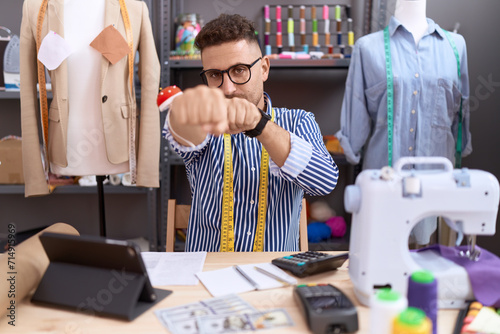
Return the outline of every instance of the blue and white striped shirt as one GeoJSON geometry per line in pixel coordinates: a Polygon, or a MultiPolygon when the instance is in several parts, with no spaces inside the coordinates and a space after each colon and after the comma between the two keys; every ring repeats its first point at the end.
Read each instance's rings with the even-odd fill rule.
{"type": "MultiPolygon", "coordinates": [[[[267,198],[268,202],[264,240],[264,251],[298,251],[299,231],[299,221],[304,191],[310,195],[326,195],[335,188],[339,174],[338,168],[325,147],[319,127],[312,113],[297,109],[274,108],[276,124],[290,132],[291,138],[291,151],[284,165],[280,168],[270,159],[270,168],[267,198]]],[[[162,135],[168,139],[174,150],[183,158],[191,188],[192,202],[185,251],[205,251],[212,252],[220,250],[222,202],[223,194],[224,143],[223,136],[215,137],[209,134],[202,143],[195,147],[185,147],[174,141],[166,122],[162,135]]],[[[260,173],[260,164],[262,145],[256,138],[248,138],[242,133],[231,136],[234,177],[234,219],[235,251],[252,251],[256,229],[258,210],[258,193],[260,173]]],[[[271,114],[272,105],[269,96],[265,94],[267,101],[267,113],[271,114]]]]}

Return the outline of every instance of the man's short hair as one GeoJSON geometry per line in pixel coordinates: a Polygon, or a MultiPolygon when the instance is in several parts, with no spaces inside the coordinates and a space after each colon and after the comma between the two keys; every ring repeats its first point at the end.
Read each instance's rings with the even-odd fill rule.
{"type": "Polygon", "coordinates": [[[197,35],[195,39],[195,45],[201,52],[206,47],[219,45],[228,42],[233,42],[245,39],[249,43],[258,43],[258,40],[253,22],[242,16],[237,14],[221,14],[219,17],[208,22],[197,35]]]}

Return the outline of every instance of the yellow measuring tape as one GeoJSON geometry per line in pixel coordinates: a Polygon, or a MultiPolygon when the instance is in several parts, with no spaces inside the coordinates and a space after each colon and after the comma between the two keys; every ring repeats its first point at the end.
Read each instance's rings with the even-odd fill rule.
{"type": "MultiPolygon", "coordinates": [[[[128,43],[129,47],[128,62],[129,77],[130,91],[130,98],[131,102],[133,101],[134,87],[133,79],[134,63],[133,40],[133,35],[131,27],[130,20],[125,2],[125,0],[120,0],[120,6],[121,12],[123,19],[128,43]]],[[[131,180],[131,184],[136,184],[136,178],[137,174],[136,167],[136,153],[135,149],[136,129],[136,111],[134,106],[131,110],[129,125],[130,126],[129,133],[129,161],[131,180]]]]}
{"type": "MultiPolygon", "coordinates": [[[[234,252],[234,202],[233,179],[233,169],[232,158],[231,137],[229,134],[224,134],[224,174],[223,197],[223,204],[220,252],[234,252]]],[[[268,179],[269,157],[267,150],[262,145],[261,162],[261,169],[259,185],[259,198],[258,219],[253,250],[255,252],[262,252],[264,249],[264,237],[267,206],[267,191],[268,179]]],[[[272,109],[272,116],[271,121],[274,121],[274,109],[272,109]]]]}
{"type": "MultiPolygon", "coordinates": [[[[45,73],[45,66],[37,59],[37,70],[40,95],[40,110],[43,134],[44,148],[47,165],[49,165],[48,148],[48,107],[46,86],[45,73]]],[[[125,0],[119,0],[121,12],[124,23],[129,50],[128,59],[129,80],[130,88],[130,100],[133,101],[134,87],[133,79],[134,63],[133,40],[133,35],[131,27],[130,20],[125,2],[125,0]]],[[[131,180],[132,184],[136,184],[136,155],[135,148],[136,126],[136,115],[135,108],[132,108],[129,125],[130,125],[129,134],[129,157],[131,180]]],[[[37,33],[36,37],[37,49],[37,55],[42,41],[42,28],[46,12],[48,0],[43,0],[39,9],[37,20],[37,33]]]]}
{"type": "MultiPolygon", "coordinates": [[[[42,126],[43,150],[43,154],[47,163],[45,165],[48,170],[49,163],[48,138],[48,106],[46,86],[45,68],[41,61],[37,59],[37,72],[39,88],[40,104],[40,111],[42,126]]],[[[37,55],[42,41],[42,28],[48,2],[48,0],[43,0],[39,9],[37,20],[37,33],[36,37],[37,51],[37,55]]],[[[48,172],[47,175],[48,178],[48,172]]]]}

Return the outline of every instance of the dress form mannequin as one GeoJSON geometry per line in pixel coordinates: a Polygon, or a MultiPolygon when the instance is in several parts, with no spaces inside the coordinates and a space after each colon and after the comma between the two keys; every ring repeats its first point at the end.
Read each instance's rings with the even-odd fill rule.
{"type": "Polygon", "coordinates": [[[428,23],[426,19],[426,0],[397,0],[395,10],[394,17],[399,20],[408,31],[412,33],[416,46],[418,43],[428,29],[428,23]]]}
{"type": "MultiPolygon", "coordinates": [[[[391,156],[393,163],[403,156],[444,156],[452,162],[457,162],[457,153],[463,158],[472,152],[470,129],[469,90],[466,46],[464,38],[457,34],[449,33],[455,47],[455,51],[445,31],[431,19],[426,17],[426,0],[397,0],[394,15],[390,20],[387,28],[361,37],[356,41],[351,58],[341,114],[341,128],[336,134],[344,150],[347,160],[352,164],[362,163],[362,169],[379,169],[388,164],[388,157],[391,156]],[[385,31],[389,33],[390,54],[393,84],[391,130],[388,119],[388,82],[386,66],[385,31]],[[462,130],[458,132],[459,112],[462,116],[462,130]],[[457,62],[460,62],[460,76],[457,72],[457,62]],[[393,140],[389,143],[389,131],[391,131],[393,140]]],[[[417,243],[421,245],[428,243],[430,234],[436,226],[435,219],[429,217],[423,220],[431,223],[417,225],[412,231],[417,243]]]]}
{"type": "Polygon", "coordinates": [[[81,1],[75,0],[64,0],[64,31],[65,41],[70,45],[73,52],[67,59],[68,67],[68,91],[69,111],[67,149],[68,165],[64,167],[51,163],[51,171],[56,174],[74,176],[97,175],[106,175],[123,173],[129,170],[128,162],[113,164],[107,159],[104,138],[103,124],[101,114],[101,98],[100,94],[101,66],[102,55],[89,44],[104,29],[105,11],[105,0],[95,0],[81,1]]]}
{"type": "Polygon", "coordinates": [[[148,7],[144,1],[127,0],[120,2],[113,0],[92,0],[88,1],[62,0],[53,1],[25,0],[23,4],[23,14],[20,37],[21,115],[23,154],[23,169],[25,177],[25,197],[51,194],[51,185],[46,173],[48,166],[53,173],[65,175],[107,175],[130,171],[137,187],[159,187],[160,118],[156,101],[161,71],[153,36],[148,7]],[[52,85],[52,97],[48,104],[38,100],[36,87],[39,68],[48,67],[52,85]],[[129,86],[129,68],[128,55],[130,51],[141,54],[136,58],[137,74],[141,88],[141,101],[136,101],[135,87],[129,86]],[[39,49],[46,39],[44,57],[37,65],[39,49]],[[47,137],[42,148],[39,142],[42,134],[47,137]],[[131,26],[129,39],[126,26],[131,26]],[[40,110],[40,103],[46,110],[40,110]],[[38,114],[43,112],[43,120],[38,114]]]}

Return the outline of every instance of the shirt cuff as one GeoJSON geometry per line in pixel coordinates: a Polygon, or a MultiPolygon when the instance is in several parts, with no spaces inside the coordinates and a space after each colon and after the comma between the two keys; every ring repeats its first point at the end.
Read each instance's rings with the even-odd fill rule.
{"type": "Polygon", "coordinates": [[[344,152],[344,154],[346,158],[349,163],[354,165],[359,164],[361,158],[361,154],[355,154],[353,151],[349,141],[348,137],[344,136],[340,130],[334,135],[336,136],[339,141],[340,144],[344,152]]]}
{"type": "MultiPolygon", "coordinates": [[[[168,122],[169,118],[167,114],[162,132],[162,136],[169,141],[169,142],[174,150],[180,153],[181,152],[186,152],[186,153],[200,150],[205,146],[206,146],[210,138],[210,134],[207,134],[207,135],[203,142],[193,147],[189,146],[185,146],[177,142],[171,133],[168,122]]],[[[167,111],[170,112],[170,110],[167,111]]]]}
{"type": "Polygon", "coordinates": [[[290,133],[291,145],[290,152],[284,164],[281,168],[276,165],[271,158],[270,163],[270,174],[277,176],[281,174],[284,174],[291,178],[297,178],[299,174],[303,172],[311,159],[312,155],[312,145],[308,142],[292,133],[290,133]]]}

